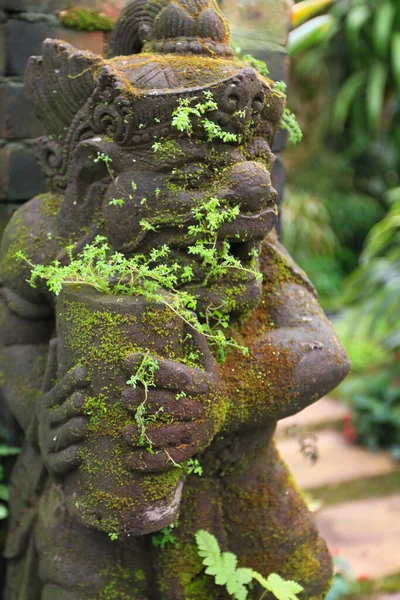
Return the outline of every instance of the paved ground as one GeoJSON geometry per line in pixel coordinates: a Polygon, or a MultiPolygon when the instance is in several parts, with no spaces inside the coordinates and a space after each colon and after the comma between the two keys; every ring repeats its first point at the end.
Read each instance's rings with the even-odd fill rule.
{"type": "MultiPolygon", "coordinates": [[[[337,427],[348,410],[334,401],[326,398],[299,414],[282,421],[277,431],[277,443],[280,453],[288,465],[300,487],[311,495],[311,508],[321,507],[316,511],[316,518],[321,532],[332,552],[338,554],[350,563],[356,575],[379,581],[388,576],[400,573],[400,476],[400,465],[393,462],[387,453],[371,454],[364,449],[346,441],[337,427]],[[309,458],[312,453],[318,453],[318,459],[314,462],[309,458]],[[344,492],[345,500],[338,498],[338,490],[344,492]],[[335,503],[330,502],[330,489],[335,503]],[[350,493],[353,487],[355,494],[350,493]]],[[[400,594],[385,596],[385,600],[400,600],[400,594]]]]}

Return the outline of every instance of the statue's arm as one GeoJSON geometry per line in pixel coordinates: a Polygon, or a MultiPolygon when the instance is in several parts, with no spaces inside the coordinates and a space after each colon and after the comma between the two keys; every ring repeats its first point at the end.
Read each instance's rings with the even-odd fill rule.
{"type": "Polygon", "coordinates": [[[55,334],[54,310],[43,287],[33,288],[26,282],[30,275],[30,265],[26,262],[16,260],[16,251],[22,251],[33,263],[46,264],[53,260],[59,251],[58,238],[55,223],[58,207],[58,198],[48,194],[34,198],[22,206],[12,217],[3,235],[0,252],[0,368],[2,397],[30,441],[39,444],[44,463],[49,471],[60,477],[78,465],[79,444],[84,438],[88,420],[82,415],[84,396],[81,391],[86,385],[86,377],[79,365],[56,384],[56,340],[51,341],[55,334]]]}
{"type": "Polygon", "coordinates": [[[260,304],[243,329],[245,342],[249,349],[249,356],[245,358],[229,358],[224,368],[223,378],[227,382],[230,408],[227,429],[235,429],[262,426],[298,412],[336,387],[348,373],[350,366],[348,358],[318,302],[316,295],[311,285],[286,252],[276,241],[268,241],[265,245],[261,259],[264,273],[264,293],[260,304]]]}
{"type": "Polygon", "coordinates": [[[25,433],[36,438],[35,424],[36,406],[37,401],[40,396],[48,351],[48,342],[54,328],[54,322],[52,312],[48,306],[35,304],[22,298],[3,283],[0,288],[0,359],[2,395],[7,404],[9,409],[25,433]]]}
{"type": "Polygon", "coordinates": [[[37,197],[19,208],[12,217],[1,240],[0,257],[0,361],[2,395],[14,417],[25,432],[33,433],[32,426],[35,414],[36,402],[40,395],[48,350],[48,343],[54,328],[53,310],[40,292],[30,287],[26,280],[30,274],[29,264],[18,261],[15,255],[17,251],[23,251],[31,260],[42,262],[45,256],[51,255],[51,248],[54,244],[53,227],[47,214],[43,213],[43,197],[37,197]]]}

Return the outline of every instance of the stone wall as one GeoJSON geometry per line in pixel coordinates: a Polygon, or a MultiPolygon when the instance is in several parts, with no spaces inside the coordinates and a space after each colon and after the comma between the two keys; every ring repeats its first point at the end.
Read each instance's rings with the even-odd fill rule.
{"type": "MultiPolygon", "coordinates": [[[[42,134],[40,125],[33,115],[31,105],[24,92],[23,79],[26,64],[29,56],[40,54],[43,40],[48,37],[63,39],[80,49],[88,49],[97,54],[103,54],[106,34],[101,31],[79,31],[61,26],[56,14],[72,3],[68,0],[0,0],[0,201],[17,202],[24,201],[45,190],[45,184],[33,154],[32,139],[42,134]]],[[[126,0],[77,0],[74,5],[103,12],[112,17],[117,17],[126,0]]]]}
{"type": "MultiPolygon", "coordinates": [[[[102,31],[79,31],[61,26],[57,14],[71,4],[105,13],[115,19],[128,0],[20,0],[0,0],[0,202],[22,202],[45,190],[45,184],[33,154],[32,139],[42,134],[40,125],[33,115],[30,103],[25,95],[23,87],[23,75],[29,56],[40,54],[42,41],[47,37],[63,39],[80,49],[88,49],[99,55],[104,51],[106,36],[102,31]]],[[[287,80],[288,61],[285,49],[290,22],[289,17],[291,0],[221,0],[221,6],[231,25],[233,41],[243,51],[268,62],[272,78],[287,80]]],[[[280,133],[274,149],[278,157],[273,170],[273,178],[281,199],[283,190],[284,171],[280,153],[285,143],[285,136],[280,133]]]]}

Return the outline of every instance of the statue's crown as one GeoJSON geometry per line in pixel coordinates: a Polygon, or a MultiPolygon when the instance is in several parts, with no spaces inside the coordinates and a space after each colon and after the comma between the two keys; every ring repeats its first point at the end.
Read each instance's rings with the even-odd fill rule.
{"type": "Polygon", "coordinates": [[[133,0],[126,5],[117,22],[110,42],[108,56],[129,55],[143,50],[147,52],[188,54],[231,57],[233,52],[229,44],[230,38],[228,23],[214,0],[133,0]]]}

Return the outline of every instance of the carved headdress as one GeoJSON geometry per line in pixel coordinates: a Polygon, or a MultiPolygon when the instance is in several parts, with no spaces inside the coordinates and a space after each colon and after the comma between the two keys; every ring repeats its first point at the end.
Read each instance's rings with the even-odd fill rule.
{"type": "Polygon", "coordinates": [[[98,135],[109,135],[118,145],[130,147],[148,143],[156,138],[180,134],[171,124],[171,115],[181,99],[186,98],[195,103],[204,98],[204,92],[210,92],[218,107],[209,117],[226,131],[240,134],[247,133],[262,135],[271,143],[278,129],[283,108],[283,97],[271,89],[268,80],[240,61],[234,59],[229,43],[229,26],[214,0],[133,0],[126,5],[117,22],[110,42],[107,60],[88,52],[82,52],[61,41],[48,39],[43,43],[43,56],[30,58],[26,74],[26,89],[34,104],[36,113],[44,124],[50,137],[42,139],[39,150],[46,175],[52,180],[53,187],[64,188],[67,181],[68,162],[71,151],[79,141],[98,135]]]}

